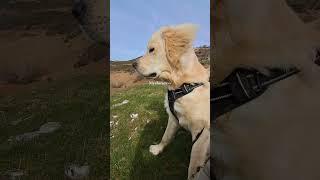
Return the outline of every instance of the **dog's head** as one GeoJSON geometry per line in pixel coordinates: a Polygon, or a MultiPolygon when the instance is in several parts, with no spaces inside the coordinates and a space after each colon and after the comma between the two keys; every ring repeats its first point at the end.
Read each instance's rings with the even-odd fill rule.
{"type": "Polygon", "coordinates": [[[109,22],[109,10],[107,1],[103,0],[73,0],[73,5],[72,12],[73,14],[80,24],[81,28],[89,37],[91,39],[96,42],[106,45],[109,41],[109,26],[108,28],[109,22]]]}
{"type": "Polygon", "coordinates": [[[169,26],[161,28],[161,29],[153,34],[149,42],[147,47],[146,54],[139,58],[133,63],[133,67],[141,74],[146,77],[159,78],[164,80],[173,81],[174,76],[176,77],[183,73],[191,63],[198,61],[193,49],[192,44],[196,34],[197,26],[192,24],[183,24],[175,26],[169,26]]]}

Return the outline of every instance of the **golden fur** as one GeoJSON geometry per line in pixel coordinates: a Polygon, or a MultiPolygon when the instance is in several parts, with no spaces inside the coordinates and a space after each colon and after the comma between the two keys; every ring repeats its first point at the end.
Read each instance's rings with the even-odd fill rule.
{"type": "Polygon", "coordinates": [[[199,132],[204,128],[203,132],[192,148],[188,173],[188,179],[193,179],[198,167],[203,166],[205,161],[208,157],[210,138],[210,103],[209,105],[210,91],[209,74],[205,68],[200,64],[192,46],[196,31],[196,26],[189,24],[183,24],[181,25],[164,27],[153,34],[148,44],[147,51],[145,55],[137,60],[136,69],[138,72],[145,76],[154,75],[154,78],[158,78],[163,80],[169,82],[168,89],[175,89],[179,87],[184,83],[203,83],[204,85],[195,89],[190,93],[175,101],[174,108],[179,119],[179,123],[172,114],[168,105],[167,94],[165,97],[165,107],[169,116],[166,130],[160,143],[156,145],[150,145],[150,151],[152,154],[157,155],[162,152],[165,146],[173,139],[174,135],[179,128],[182,127],[190,131],[192,135],[192,140],[194,140],[199,132]]]}
{"type": "Polygon", "coordinates": [[[268,75],[267,67],[288,68],[294,66],[302,70],[299,74],[292,76],[273,85],[261,96],[246,104],[217,119],[218,125],[214,132],[214,152],[219,162],[223,162],[224,171],[218,171],[218,176],[223,179],[266,180],[303,179],[314,180],[319,179],[320,173],[317,169],[320,161],[320,146],[318,142],[320,135],[320,115],[319,111],[320,103],[320,84],[319,80],[320,74],[320,67],[314,64],[314,48],[320,45],[318,32],[302,22],[284,0],[245,0],[241,1],[221,0],[216,8],[217,12],[214,17],[218,24],[216,28],[215,39],[216,54],[213,77],[218,82],[225,78],[235,67],[248,66],[256,68],[268,75]]]}
{"type": "Polygon", "coordinates": [[[163,37],[165,43],[165,47],[167,58],[171,65],[176,69],[181,69],[180,65],[179,60],[184,53],[190,48],[192,48],[192,43],[195,37],[196,26],[190,25],[186,25],[182,26],[179,26],[175,28],[171,28],[169,27],[164,29],[162,33],[162,37],[163,37]]]}

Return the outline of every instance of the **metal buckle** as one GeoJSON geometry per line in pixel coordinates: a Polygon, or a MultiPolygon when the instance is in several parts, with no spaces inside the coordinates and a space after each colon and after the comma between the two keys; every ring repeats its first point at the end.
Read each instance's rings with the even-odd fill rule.
{"type": "Polygon", "coordinates": [[[189,93],[188,89],[187,89],[185,84],[183,84],[182,89],[186,95],[187,94],[189,93]]]}
{"type": "Polygon", "coordinates": [[[235,73],[237,80],[237,81],[245,95],[246,95],[246,97],[250,99],[251,97],[248,91],[247,90],[245,85],[248,83],[244,84],[243,81],[241,74],[238,72],[235,73]]]}

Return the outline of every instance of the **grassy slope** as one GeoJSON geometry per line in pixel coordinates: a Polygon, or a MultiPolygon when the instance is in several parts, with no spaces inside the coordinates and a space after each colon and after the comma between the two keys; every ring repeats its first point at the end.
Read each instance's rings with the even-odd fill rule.
{"type": "Polygon", "coordinates": [[[121,103],[124,100],[129,100],[129,103],[111,109],[111,116],[119,116],[116,118],[110,117],[114,124],[111,128],[111,179],[186,179],[189,159],[189,155],[191,150],[191,137],[187,131],[179,130],[173,142],[165,149],[163,153],[157,156],[153,156],[149,151],[149,145],[160,142],[165,129],[167,121],[167,116],[163,104],[165,89],[158,85],[151,86],[149,85],[141,85],[126,91],[119,92],[111,97],[111,104],[121,103]],[[131,123],[130,113],[139,113],[138,118],[131,123]],[[119,125],[115,125],[117,121],[119,125]]]}
{"type": "Polygon", "coordinates": [[[107,118],[108,114],[108,88],[106,77],[102,75],[80,75],[70,79],[52,82],[49,86],[40,84],[31,91],[27,91],[14,96],[0,97],[0,180],[2,174],[8,170],[17,169],[23,169],[28,175],[28,179],[64,179],[64,168],[67,163],[76,163],[82,165],[85,161],[91,166],[90,173],[90,179],[106,179],[109,166],[106,155],[106,151],[108,142],[107,132],[108,126],[107,118]],[[7,139],[12,136],[36,130],[43,124],[50,121],[57,121],[61,123],[62,127],[54,133],[45,135],[35,139],[30,142],[15,144],[8,143],[7,139]],[[25,120],[15,126],[9,124],[11,122],[21,118],[25,120]]]}

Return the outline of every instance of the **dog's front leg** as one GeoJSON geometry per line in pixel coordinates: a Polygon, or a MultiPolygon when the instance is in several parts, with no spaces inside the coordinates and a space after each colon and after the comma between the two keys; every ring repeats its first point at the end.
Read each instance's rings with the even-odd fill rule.
{"type": "Polygon", "coordinates": [[[154,155],[157,155],[162,152],[166,145],[168,145],[172,140],[175,134],[179,128],[180,126],[176,120],[170,114],[169,117],[166,129],[164,134],[160,143],[156,145],[152,145],[149,147],[149,151],[154,155]]]}
{"type": "Polygon", "coordinates": [[[210,132],[208,129],[204,129],[202,133],[196,142],[193,144],[191,154],[188,172],[188,180],[190,180],[194,179],[196,174],[200,168],[204,166],[206,161],[209,157],[210,149],[210,132]]]}

